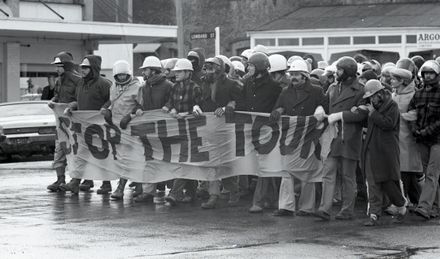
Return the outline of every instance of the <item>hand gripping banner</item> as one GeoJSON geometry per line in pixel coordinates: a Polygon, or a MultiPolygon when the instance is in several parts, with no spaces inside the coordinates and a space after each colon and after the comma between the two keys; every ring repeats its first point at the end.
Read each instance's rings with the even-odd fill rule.
{"type": "Polygon", "coordinates": [[[71,177],[75,178],[99,180],[114,180],[122,177],[137,182],[159,182],[176,178],[183,178],[201,180],[214,180],[236,175],[281,176],[292,174],[301,179],[314,182],[319,181],[322,164],[320,157],[319,138],[321,131],[316,129],[317,120],[313,116],[301,117],[284,116],[277,122],[269,122],[269,114],[245,112],[236,112],[231,116],[216,117],[213,113],[205,113],[202,117],[187,116],[180,119],[176,119],[158,110],[144,112],[143,116],[135,117],[124,131],[119,125],[120,117],[113,115],[113,124],[106,123],[99,111],[75,111],[71,117],[63,114],[65,105],[57,104],[54,110],[56,117],[58,142],[67,154],[68,169],[71,177]]]}

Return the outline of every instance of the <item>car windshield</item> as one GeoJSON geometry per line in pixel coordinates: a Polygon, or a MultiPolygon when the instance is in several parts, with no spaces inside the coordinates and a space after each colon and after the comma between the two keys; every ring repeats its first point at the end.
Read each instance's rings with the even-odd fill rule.
{"type": "Polygon", "coordinates": [[[43,115],[48,115],[53,114],[53,111],[48,107],[46,103],[24,103],[20,104],[16,104],[6,105],[0,106],[0,117],[5,118],[5,117],[22,116],[43,115]]]}

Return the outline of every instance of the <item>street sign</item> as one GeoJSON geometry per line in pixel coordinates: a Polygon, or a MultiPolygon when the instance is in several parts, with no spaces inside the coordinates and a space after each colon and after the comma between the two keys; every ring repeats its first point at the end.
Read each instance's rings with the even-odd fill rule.
{"type": "Polygon", "coordinates": [[[216,35],[215,32],[204,32],[200,33],[192,33],[190,34],[190,38],[191,40],[200,39],[211,39],[215,38],[216,35]]]}
{"type": "Polygon", "coordinates": [[[418,33],[417,36],[417,47],[420,48],[439,48],[440,46],[440,33],[418,33]]]}

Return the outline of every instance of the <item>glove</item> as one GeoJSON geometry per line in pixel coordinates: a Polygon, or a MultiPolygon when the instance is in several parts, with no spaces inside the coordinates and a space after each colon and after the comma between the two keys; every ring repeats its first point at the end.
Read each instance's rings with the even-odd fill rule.
{"type": "Polygon", "coordinates": [[[361,105],[356,108],[366,111],[368,111],[368,109],[367,105],[361,105]]]}
{"type": "Polygon", "coordinates": [[[168,107],[164,106],[162,107],[162,111],[166,113],[170,112],[170,109],[168,107]]]}
{"type": "Polygon", "coordinates": [[[269,120],[273,122],[277,122],[280,118],[281,117],[281,113],[277,110],[273,110],[270,115],[269,118],[269,120]]]}
{"type": "Polygon", "coordinates": [[[63,115],[70,116],[68,117],[72,116],[72,112],[71,108],[66,108],[63,113],[65,114],[63,115]]]}
{"type": "Polygon", "coordinates": [[[217,117],[222,117],[225,112],[225,107],[220,107],[216,109],[214,113],[216,116],[217,117]]]}
{"type": "Polygon", "coordinates": [[[170,110],[169,113],[171,116],[176,117],[177,113],[176,109],[174,108],[170,110]]]}
{"type": "Polygon", "coordinates": [[[319,106],[315,109],[314,116],[318,121],[318,122],[322,122],[327,116],[325,113],[325,111],[322,106],[319,106]]]}
{"type": "Polygon", "coordinates": [[[53,101],[49,101],[48,103],[48,107],[52,109],[54,108],[55,104],[53,101]]]}
{"type": "Polygon", "coordinates": [[[131,120],[132,119],[131,114],[128,114],[126,115],[121,119],[120,124],[120,128],[122,129],[126,129],[128,125],[131,120]]]}
{"type": "Polygon", "coordinates": [[[138,116],[142,116],[143,112],[141,109],[137,109],[135,115],[138,116]]]}
{"type": "Polygon", "coordinates": [[[202,115],[203,115],[203,111],[201,109],[198,105],[194,105],[196,106],[193,106],[193,115],[197,117],[198,117],[202,115]]]}
{"type": "Polygon", "coordinates": [[[235,108],[231,106],[227,106],[226,105],[225,110],[226,115],[230,115],[229,116],[233,114],[235,110],[235,108]]]}
{"type": "Polygon", "coordinates": [[[112,114],[111,110],[103,108],[100,111],[100,112],[104,117],[105,120],[107,124],[112,125],[113,125],[112,118],[112,114]]]}
{"type": "Polygon", "coordinates": [[[366,105],[367,110],[369,111],[369,115],[371,115],[375,110],[374,106],[372,105],[366,105]]]}
{"type": "Polygon", "coordinates": [[[338,121],[342,120],[343,113],[341,112],[337,112],[339,113],[333,113],[328,116],[328,120],[329,124],[333,124],[338,121]]]}

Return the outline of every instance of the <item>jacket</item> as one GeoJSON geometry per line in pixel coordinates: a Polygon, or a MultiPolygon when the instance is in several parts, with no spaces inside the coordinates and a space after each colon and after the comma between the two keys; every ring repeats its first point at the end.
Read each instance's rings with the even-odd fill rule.
{"type": "Polygon", "coordinates": [[[62,62],[64,70],[64,73],[56,80],[54,92],[54,96],[52,99],[53,102],[64,103],[70,103],[76,101],[76,93],[77,87],[81,84],[82,78],[75,69],[74,63],[70,59],[72,58],[65,58],[62,56],[68,54],[61,52],[57,56],[62,62]]]}
{"type": "Polygon", "coordinates": [[[135,108],[139,107],[138,102],[138,95],[141,84],[135,76],[130,82],[124,85],[119,85],[115,83],[111,86],[110,91],[110,100],[111,104],[109,108],[114,115],[126,116],[125,115],[132,113],[135,108]]]}
{"type": "Polygon", "coordinates": [[[355,114],[350,111],[352,107],[360,105],[363,101],[364,90],[362,85],[358,82],[357,78],[348,78],[347,80],[331,85],[328,90],[329,113],[343,112],[343,121],[338,123],[338,135],[331,143],[329,156],[336,157],[341,157],[354,160],[360,160],[362,141],[362,121],[366,118],[366,114],[355,114]]]}
{"type": "Polygon", "coordinates": [[[165,75],[160,74],[149,78],[145,82],[139,91],[138,98],[138,103],[142,106],[142,110],[147,111],[149,110],[160,109],[165,105],[169,98],[170,93],[173,85],[171,82],[166,79],[165,75]]]}
{"type": "Polygon", "coordinates": [[[365,170],[365,159],[368,152],[370,158],[371,168],[375,182],[396,181],[400,181],[399,136],[399,128],[400,114],[398,106],[390,97],[381,106],[377,111],[373,111],[368,118],[368,125],[367,134],[364,145],[362,155],[363,164],[362,169],[365,170]]]}
{"type": "Polygon", "coordinates": [[[202,78],[204,77],[204,73],[203,68],[205,62],[204,49],[200,48],[195,48],[191,50],[190,51],[190,52],[193,51],[197,53],[198,64],[197,68],[194,68],[194,70],[192,74],[191,80],[197,84],[200,85],[202,84],[202,78]]]}
{"type": "Polygon", "coordinates": [[[205,112],[211,112],[215,111],[218,107],[224,107],[231,101],[236,101],[240,99],[241,94],[241,90],[240,86],[238,82],[227,77],[224,73],[215,83],[211,84],[205,81],[204,80],[202,89],[203,93],[203,99],[200,105],[201,109],[205,112]],[[215,91],[215,93],[212,92],[215,91]]]}
{"type": "Polygon", "coordinates": [[[244,83],[241,95],[241,99],[237,103],[237,110],[256,112],[270,113],[272,111],[282,89],[279,83],[272,80],[268,72],[259,78],[250,77],[244,80],[244,83]]]}
{"type": "Polygon", "coordinates": [[[421,157],[417,144],[415,140],[409,127],[408,112],[409,104],[414,95],[416,90],[415,85],[413,80],[410,85],[407,86],[399,92],[393,93],[392,98],[397,104],[399,109],[400,115],[399,147],[400,149],[400,172],[423,172],[421,157]]]}
{"type": "Polygon", "coordinates": [[[99,110],[109,101],[110,89],[112,83],[111,81],[100,76],[101,64],[101,57],[93,55],[89,55],[85,56],[89,61],[91,66],[91,70],[89,74],[82,80],[82,84],[77,88],[76,96],[77,100],[76,104],[71,105],[74,107],[76,106],[78,110],[99,110]]]}

